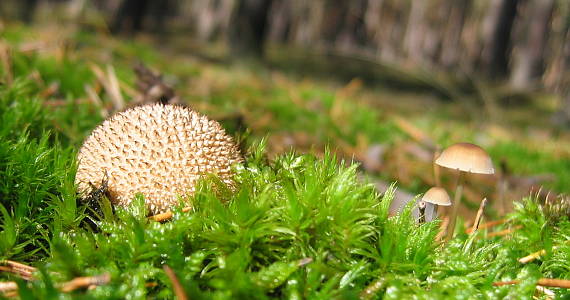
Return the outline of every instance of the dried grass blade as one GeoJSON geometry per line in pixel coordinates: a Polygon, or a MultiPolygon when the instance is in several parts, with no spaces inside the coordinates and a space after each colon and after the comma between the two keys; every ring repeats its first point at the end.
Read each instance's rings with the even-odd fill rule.
{"type": "Polygon", "coordinates": [[[481,202],[480,206],[478,210],[477,214],[472,227],[471,229],[471,233],[475,233],[478,229],[483,213],[485,207],[487,203],[487,198],[484,198],[481,202]]]}
{"type": "Polygon", "coordinates": [[[25,280],[32,280],[33,278],[33,273],[37,271],[37,269],[33,267],[20,263],[13,261],[7,260],[3,260],[5,261],[0,261],[0,271],[3,271],[12,273],[21,278],[25,280]]]}
{"type": "MultiPolygon", "coordinates": [[[[154,221],[161,222],[169,220],[173,217],[173,213],[172,211],[168,211],[168,212],[157,214],[150,217],[148,218],[154,221]]],[[[192,210],[192,208],[190,207],[184,207],[182,210],[182,212],[188,212],[192,210]]]]}
{"type": "Polygon", "coordinates": [[[63,284],[60,288],[62,292],[70,292],[82,288],[87,288],[93,286],[98,286],[103,285],[109,283],[111,278],[109,273],[104,274],[96,276],[84,277],[78,277],[71,280],[63,284]]]}
{"type": "Polygon", "coordinates": [[[168,265],[164,265],[163,268],[166,274],[172,282],[174,288],[174,292],[176,296],[177,299],[182,300],[187,300],[188,298],[182,286],[179,281],[174,272],[168,265]]]}

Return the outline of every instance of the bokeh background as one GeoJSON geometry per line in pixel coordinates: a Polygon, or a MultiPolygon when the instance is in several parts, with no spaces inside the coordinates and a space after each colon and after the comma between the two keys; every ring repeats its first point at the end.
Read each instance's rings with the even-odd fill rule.
{"type": "Polygon", "coordinates": [[[73,21],[83,25],[93,25],[101,21],[111,33],[132,36],[141,33],[150,33],[162,38],[181,34],[188,45],[195,46],[220,42],[226,44],[228,55],[267,59],[273,47],[286,47],[316,55],[330,56],[331,63],[344,63],[343,59],[359,59],[383,66],[393,66],[407,70],[428,70],[432,72],[448,72],[466,81],[473,76],[500,82],[513,91],[534,91],[542,89],[558,93],[564,98],[568,99],[567,76],[570,52],[570,3],[562,0],[487,0],[477,1],[431,0],[423,1],[359,0],[352,1],[330,0],[303,1],[297,0],[167,0],[161,1],[139,0],[4,0],[0,6],[2,17],[11,20],[18,19],[28,23],[40,21],[73,21]]]}

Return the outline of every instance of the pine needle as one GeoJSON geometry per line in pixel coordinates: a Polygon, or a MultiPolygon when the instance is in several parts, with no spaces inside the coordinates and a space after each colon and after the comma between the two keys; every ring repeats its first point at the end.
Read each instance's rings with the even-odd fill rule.
{"type": "Polygon", "coordinates": [[[0,271],[8,272],[12,273],[21,278],[28,281],[33,279],[33,273],[37,271],[37,269],[33,267],[20,263],[13,261],[7,260],[3,260],[5,261],[0,261],[0,271]]]}
{"type": "Polygon", "coordinates": [[[186,294],[175,273],[168,265],[164,265],[163,268],[165,272],[171,281],[173,285],[175,294],[177,299],[182,300],[187,300],[188,298],[186,294]]]}
{"type": "MultiPolygon", "coordinates": [[[[538,280],[537,285],[545,287],[550,287],[563,288],[570,289],[570,280],[560,279],[556,279],[542,278],[538,280]]],[[[519,284],[521,280],[510,280],[512,281],[495,282],[494,281],[493,286],[499,286],[510,285],[519,284]]]]}
{"type": "MultiPolygon", "coordinates": [[[[169,220],[173,217],[173,213],[172,211],[168,211],[168,212],[157,214],[150,217],[148,218],[154,221],[161,222],[163,222],[169,220]]],[[[192,210],[192,207],[184,207],[183,209],[182,207],[182,212],[188,212],[192,210]]]]}

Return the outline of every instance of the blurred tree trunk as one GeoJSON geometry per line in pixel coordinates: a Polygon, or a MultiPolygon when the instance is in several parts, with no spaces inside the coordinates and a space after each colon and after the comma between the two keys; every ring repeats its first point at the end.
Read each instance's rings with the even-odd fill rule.
{"type": "Polygon", "coordinates": [[[21,16],[22,20],[26,23],[31,23],[38,3],[38,0],[23,0],[22,7],[21,16]]]}
{"type": "Polygon", "coordinates": [[[556,116],[555,121],[561,125],[565,126],[570,129],[570,20],[567,20],[565,25],[564,32],[565,32],[564,37],[563,48],[560,71],[560,75],[557,86],[558,91],[562,98],[562,101],[560,109],[556,116]]]}
{"type": "Polygon", "coordinates": [[[232,25],[229,29],[229,43],[233,55],[238,56],[245,56],[255,58],[259,58],[263,57],[263,48],[268,26],[268,19],[269,11],[271,6],[272,0],[239,0],[232,16],[232,25]]]}
{"type": "Polygon", "coordinates": [[[517,10],[518,0],[492,0],[488,9],[483,23],[484,45],[481,57],[481,62],[485,73],[492,77],[504,76],[508,70],[508,60],[511,41],[511,34],[514,21],[517,14],[517,10]]]}
{"type": "Polygon", "coordinates": [[[333,41],[328,30],[335,27],[336,22],[334,13],[328,13],[326,5],[326,0],[315,0],[311,1],[295,0],[284,0],[291,2],[291,26],[290,39],[293,43],[306,46],[311,44],[318,40],[333,41]],[[327,26],[327,30],[323,30],[321,27],[324,21],[327,25],[334,24],[331,26],[327,26]],[[325,13],[328,17],[328,20],[325,20],[325,13]]]}
{"type": "Polygon", "coordinates": [[[365,43],[365,29],[363,21],[366,10],[366,0],[351,0],[349,3],[348,8],[344,13],[343,23],[335,42],[340,50],[353,51],[359,46],[363,46],[365,43]]]}
{"type": "MultiPolygon", "coordinates": [[[[146,0],[91,0],[103,11],[115,17],[112,28],[116,31],[140,31],[143,26],[150,28],[160,27],[166,17],[179,17],[178,21],[188,20],[200,40],[210,41],[218,37],[227,38],[231,54],[238,56],[262,57],[265,41],[270,40],[300,47],[336,51],[342,50],[344,56],[357,56],[366,55],[381,62],[388,62],[396,67],[415,68],[419,66],[436,71],[453,70],[458,67],[469,74],[484,74],[490,77],[508,78],[516,86],[525,86],[542,77],[544,83],[543,64],[552,75],[562,67],[560,58],[545,60],[545,52],[556,47],[558,56],[564,43],[564,34],[559,27],[562,20],[568,20],[568,10],[554,10],[556,3],[561,7],[568,4],[569,0],[391,0],[197,0],[190,1],[174,0],[150,1],[146,0]],[[172,5],[182,6],[188,10],[174,10],[172,5]],[[161,3],[170,3],[170,10],[161,3]]],[[[19,0],[17,7],[22,7],[26,3],[34,3],[40,0],[19,0]]]]}
{"type": "Polygon", "coordinates": [[[412,1],[406,31],[404,38],[404,49],[405,49],[409,60],[414,63],[421,63],[424,61],[422,44],[425,36],[425,31],[424,16],[427,4],[427,1],[412,1]]]}
{"type": "Polygon", "coordinates": [[[368,43],[369,46],[374,47],[377,52],[379,51],[379,47],[381,47],[381,33],[380,35],[382,29],[381,24],[382,18],[381,20],[382,7],[384,0],[368,0],[367,6],[366,10],[364,14],[364,23],[366,31],[368,43]]]}
{"type": "Polygon", "coordinates": [[[287,38],[291,30],[292,17],[292,2],[288,0],[274,0],[271,7],[270,12],[270,17],[271,21],[270,28],[268,35],[268,39],[274,42],[278,42],[282,43],[287,41],[287,38]]]}
{"type": "Polygon", "coordinates": [[[403,4],[407,4],[402,1],[395,1],[391,0],[384,3],[385,14],[382,16],[386,16],[382,30],[383,34],[382,41],[382,46],[380,54],[382,60],[388,61],[399,62],[407,58],[404,42],[402,42],[406,39],[402,38],[406,35],[406,21],[408,13],[403,5],[403,4]]]}
{"type": "MultiPolygon", "coordinates": [[[[334,44],[337,40],[345,25],[349,14],[351,3],[348,1],[332,1],[323,1],[325,7],[324,10],[325,10],[324,25],[322,28],[321,34],[324,40],[329,44],[334,44]]],[[[336,43],[339,45],[341,43],[336,43]]]]}
{"type": "Polygon", "coordinates": [[[467,14],[471,5],[471,0],[455,0],[450,2],[451,10],[445,31],[440,60],[444,67],[448,68],[456,66],[460,57],[461,49],[461,38],[467,14]]]}
{"type": "Polygon", "coordinates": [[[111,27],[111,31],[117,33],[121,32],[134,33],[142,30],[143,26],[143,22],[146,15],[149,2],[148,0],[124,0],[121,4],[114,19],[113,25],[111,27]]]}
{"type": "Polygon", "coordinates": [[[192,1],[192,10],[190,14],[195,21],[194,22],[198,38],[204,41],[211,41],[221,34],[227,32],[228,25],[233,9],[233,1],[229,0],[201,0],[201,1],[192,1]]]}
{"type": "Polygon", "coordinates": [[[172,4],[170,0],[162,0],[160,1],[152,1],[148,10],[154,21],[152,29],[154,32],[161,34],[165,32],[167,18],[169,17],[171,12],[172,4]]]}
{"type": "Polygon", "coordinates": [[[529,3],[528,12],[525,24],[526,30],[524,36],[526,37],[520,50],[516,56],[511,81],[512,87],[524,89],[528,87],[541,78],[544,71],[544,58],[550,30],[550,24],[555,4],[555,0],[535,0],[529,3]]]}
{"type": "Polygon", "coordinates": [[[196,1],[192,2],[193,16],[196,20],[195,24],[197,33],[199,39],[206,41],[210,40],[212,38],[215,27],[215,13],[214,0],[205,0],[201,1],[196,1]]]}

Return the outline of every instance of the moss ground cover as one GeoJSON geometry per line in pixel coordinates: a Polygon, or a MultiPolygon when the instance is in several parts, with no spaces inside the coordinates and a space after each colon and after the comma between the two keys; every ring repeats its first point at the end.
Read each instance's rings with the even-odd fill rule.
{"type": "MultiPolygon", "coordinates": [[[[418,224],[411,218],[412,203],[396,216],[388,213],[396,185],[380,195],[370,183],[357,179],[358,165],[334,153],[339,147],[358,148],[359,143],[381,141],[391,146],[406,138],[385,113],[359,98],[369,91],[359,91],[356,83],[339,88],[317,82],[300,80],[270,71],[211,65],[193,60],[172,64],[149,46],[135,42],[123,43],[81,32],[66,38],[68,55],[58,56],[56,51],[20,51],[25,41],[39,34],[30,29],[20,28],[5,33],[2,42],[11,47],[9,71],[3,64],[0,99],[0,260],[9,259],[38,266],[37,280],[25,282],[5,272],[0,273],[1,281],[17,280],[21,298],[173,298],[175,289],[163,266],[171,267],[190,299],[280,298],[295,299],[368,298],[407,299],[452,299],[548,298],[535,287],[540,278],[570,279],[570,223],[567,217],[551,218],[537,197],[520,198],[506,223],[495,230],[519,228],[506,236],[488,236],[491,229],[468,235],[460,225],[456,237],[446,244],[437,239],[440,221],[418,224]],[[172,82],[193,107],[205,113],[248,111],[245,117],[252,129],[245,164],[237,168],[238,190],[234,193],[220,193],[220,184],[214,177],[203,181],[198,193],[192,198],[193,212],[184,214],[178,207],[172,220],[161,224],[148,219],[140,198],[128,208],[104,209],[97,214],[78,201],[73,182],[77,149],[86,135],[102,120],[101,109],[109,106],[109,95],[99,86],[90,65],[113,65],[120,80],[132,86],[135,78],[129,66],[140,53],[145,61],[173,76],[172,82]],[[273,139],[266,133],[317,136],[304,149],[281,152],[271,150],[273,139]],[[57,287],[76,277],[109,274],[110,282],[97,288],[64,293],[57,287]],[[544,248],[547,254],[528,264],[518,263],[519,258],[544,248]],[[102,103],[90,102],[85,86],[91,86],[101,95],[102,103]],[[97,52],[93,45],[106,42],[108,54],[97,52]],[[519,280],[519,284],[496,287],[493,282],[519,280]],[[304,153],[312,147],[318,155],[304,153]]],[[[553,185],[560,191],[568,191],[568,146],[553,136],[555,146],[524,148],[526,139],[515,136],[499,144],[500,135],[489,132],[479,136],[466,124],[444,129],[445,120],[425,121],[430,114],[414,122],[421,128],[430,129],[435,139],[444,144],[458,139],[458,134],[472,140],[487,140],[494,159],[507,158],[516,172],[532,174],[543,172],[557,174],[553,185]]],[[[560,297],[570,297],[567,289],[549,288],[560,297]]]]}

